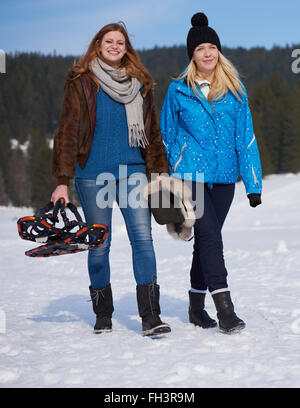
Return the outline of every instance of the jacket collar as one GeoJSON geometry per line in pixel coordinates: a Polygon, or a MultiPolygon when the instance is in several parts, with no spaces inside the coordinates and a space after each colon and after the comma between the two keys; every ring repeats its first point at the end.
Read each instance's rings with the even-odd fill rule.
{"type": "Polygon", "coordinates": [[[177,88],[176,86],[176,91],[184,95],[192,98],[197,100],[209,114],[214,121],[215,119],[211,105],[206,98],[200,88],[196,85],[200,94],[200,96],[199,97],[195,95],[192,88],[187,85],[187,81],[186,78],[182,78],[184,79],[177,80],[178,84],[177,88]]]}

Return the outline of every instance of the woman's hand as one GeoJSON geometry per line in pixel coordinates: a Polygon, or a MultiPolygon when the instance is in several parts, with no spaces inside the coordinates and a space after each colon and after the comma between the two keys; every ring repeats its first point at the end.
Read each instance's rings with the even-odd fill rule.
{"type": "Polygon", "coordinates": [[[57,200],[60,198],[64,198],[66,206],[70,201],[68,195],[68,187],[67,185],[63,185],[61,184],[60,186],[59,184],[53,192],[51,198],[51,202],[53,202],[55,206],[57,200]]]}

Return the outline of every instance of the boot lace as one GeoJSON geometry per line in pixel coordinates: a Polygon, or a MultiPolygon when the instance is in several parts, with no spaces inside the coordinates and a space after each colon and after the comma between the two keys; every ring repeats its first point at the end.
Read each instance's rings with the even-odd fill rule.
{"type": "Polygon", "coordinates": [[[94,301],[95,299],[95,303],[97,307],[98,306],[100,295],[101,294],[104,299],[105,297],[103,292],[104,290],[103,288],[101,289],[95,289],[93,294],[91,295],[91,299],[87,301],[94,301]]]}

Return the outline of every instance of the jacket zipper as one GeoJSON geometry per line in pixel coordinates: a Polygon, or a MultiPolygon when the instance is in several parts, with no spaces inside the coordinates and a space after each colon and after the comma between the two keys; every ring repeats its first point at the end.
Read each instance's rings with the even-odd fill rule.
{"type": "Polygon", "coordinates": [[[254,182],[256,185],[257,183],[260,190],[260,185],[255,172],[253,165],[252,166],[252,171],[254,179],[254,182]]]}
{"type": "Polygon", "coordinates": [[[248,146],[249,149],[250,147],[255,140],[255,135],[253,135],[253,137],[251,141],[248,146]]]}
{"type": "Polygon", "coordinates": [[[187,142],[185,142],[181,150],[180,156],[173,169],[175,173],[177,167],[178,167],[179,164],[182,159],[183,153],[184,150],[187,144],[185,143],[187,142]]]}

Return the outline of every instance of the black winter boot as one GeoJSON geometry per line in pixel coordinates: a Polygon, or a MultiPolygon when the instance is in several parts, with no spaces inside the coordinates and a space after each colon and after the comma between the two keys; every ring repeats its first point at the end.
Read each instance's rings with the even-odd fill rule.
{"type": "Polygon", "coordinates": [[[206,294],[202,293],[193,292],[189,291],[189,321],[195,325],[204,328],[211,328],[217,326],[217,322],[209,316],[206,310],[204,310],[205,305],[204,304],[206,294]]]}
{"type": "Polygon", "coordinates": [[[242,330],[245,326],[245,322],[238,317],[234,311],[234,306],[231,300],[230,293],[231,292],[227,291],[212,295],[216,308],[217,312],[217,316],[219,321],[219,326],[220,330],[226,333],[242,330]]]}
{"type": "Polygon", "coordinates": [[[96,323],[94,327],[94,333],[112,332],[112,321],[111,321],[113,310],[114,312],[112,293],[110,284],[105,287],[100,289],[93,289],[91,285],[89,288],[92,302],[93,306],[93,310],[96,315],[96,323]]]}
{"type": "Polygon", "coordinates": [[[139,314],[142,319],[142,324],[143,336],[150,336],[168,333],[172,330],[167,323],[163,323],[158,315],[162,312],[160,311],[159,298],[159,285],[155,284],[143,284],[141,285],[137,285],[136,289],[137,291],[137,301],[139,314]]]}

